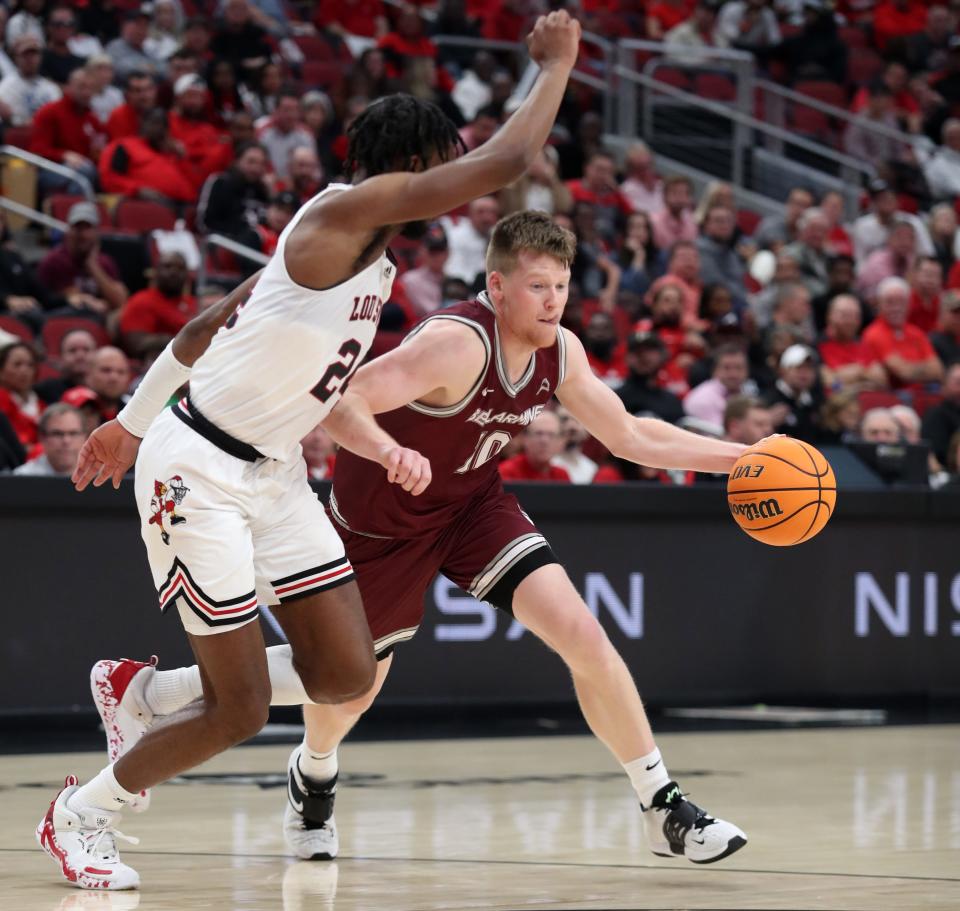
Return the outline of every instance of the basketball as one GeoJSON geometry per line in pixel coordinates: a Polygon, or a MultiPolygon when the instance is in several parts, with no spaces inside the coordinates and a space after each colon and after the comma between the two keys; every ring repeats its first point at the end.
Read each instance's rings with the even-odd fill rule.
{"type": "Polygon", "coordinates": [[[750,536],[766,544],[777,546],[791,546],[809,540],[822,530],[833,514],[836,498],[836,482],[832,468],[824,456],[812,445],[787,437],[777,437],[751,447],[737,461],[730,474],[727,488],[729,508],[737,524],[750,536]]]}

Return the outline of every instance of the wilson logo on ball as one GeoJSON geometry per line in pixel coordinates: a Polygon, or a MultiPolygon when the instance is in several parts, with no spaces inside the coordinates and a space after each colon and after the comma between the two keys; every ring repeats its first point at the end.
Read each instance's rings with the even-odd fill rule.
{"type": "Polygon", "coordinates": [[[781,516],[783,513],[779,503],[776,499],[771,498],[754,503],[748,503],[744,504],[732,503],[729,504],[732,514],[742,516],[749,521],[753,521],[759,518],[766,519],[781,516]]]}

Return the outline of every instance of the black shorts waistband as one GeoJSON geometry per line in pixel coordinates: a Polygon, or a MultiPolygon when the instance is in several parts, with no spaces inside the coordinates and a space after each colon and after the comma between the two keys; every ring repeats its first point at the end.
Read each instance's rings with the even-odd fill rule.
{"type": "Polygon", "coordinates": [[[172,412],[185,424],[225,453],[245,461],[254,462],[265,457],[252,446],[233,437],[219,428],[202,415],[191,402],[188,396],[172,406],[172,412]]]}

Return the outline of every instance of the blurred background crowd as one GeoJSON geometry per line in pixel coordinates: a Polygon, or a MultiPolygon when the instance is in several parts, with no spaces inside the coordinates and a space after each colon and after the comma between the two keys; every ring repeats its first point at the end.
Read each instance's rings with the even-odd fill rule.
{"type": "MultiPolygon", "coordinates": [[[[861,188],[860,212],[850,218],[840,193],[790,187],[779,213],[763,215],[740,203],[736,189],[720,181],[698,187],[682,174],[661,173],[652,150],[640,140],[606,145],[599,98],[581,85],[571,88],[548,146],[521,181],[437,220],[421,238],[397,238],[400,275],[384,313],[376,350],[391,348],[418,318],[482,290],[485,245],[497,218],[522,208],[544,209],[579,237],[564,325],[582,339],[594,371],[619,394],[629,411],[749,445],[771,432],[787,433],[819,446],[872,447],[872,467],[884,476],[882,453],[892,459],[888,479],[957,487],[960,428],[960,32],[960,1],[942,5],[909,0],[776,0],[586,0],[564,3],[592,31],[609,39],[644,36],[686,54],[698,48],[733,48],[754,54],[757,68],[787,86],[816,80],[834,103],[923,140],[907,147],[852,125],[834,139],[838,149],[875,165],[878,176],[861,188]]],[[[90,429],[113,417],[155,356],[188,319],[258,267],[240,251],[202,243],[211,234],[266,256],[298,207],[330,182],[345,180],[346,128],[373,99],[398,90],[433,100],[458,124],[468,150],[486,141],[522,99],[524,72],[499,42],[519,42],[546,4],[527,0],[443,0],[437,5],[384,4],[381,0],[159,0],[155,2],[14,0],[0,7],[0,119],[5,143],[61,166],[51,170],[9,157],[3,169],[4,196],[43,211],[52,220],[42,230],[7,211],[0,245],[0,469],[20,474],[68,474],[90,429]],[[478,40],[455,45],[434,41],[438,34],[478,40]]],[[[503,477],[579,483],[650,482],[685,486],[722,480],[623,464],[601,448],[561,408],[540,416],[503,456],[503,477]]],[[[328,477],[336,456],[329,437],[319,428],[303,442],[313,477],[328,477]]]]}

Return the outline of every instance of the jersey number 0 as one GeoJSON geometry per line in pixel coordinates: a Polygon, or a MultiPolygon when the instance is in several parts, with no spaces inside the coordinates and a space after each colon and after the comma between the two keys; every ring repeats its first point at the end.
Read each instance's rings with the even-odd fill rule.
{"type": "Polygon", "coordinates": [[[456,474],[462,474],[480,467],[500,452],[511,441],[511,434],[501,430],[491,431],[481,434],[474,452],[466,462],[456,470],[456,474]]]}

